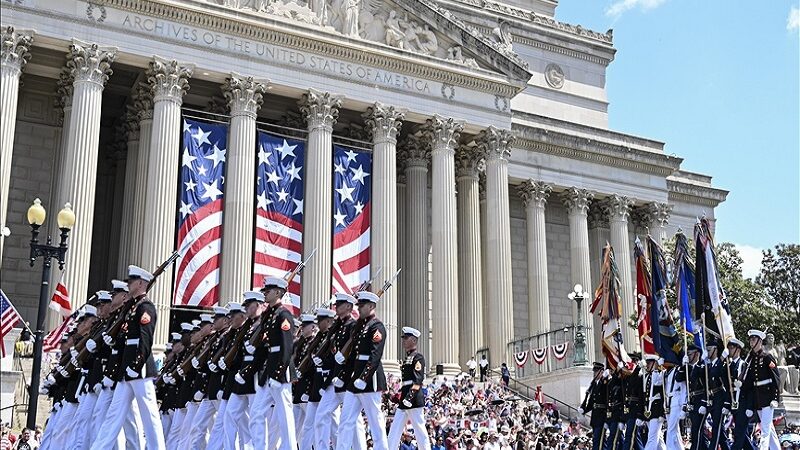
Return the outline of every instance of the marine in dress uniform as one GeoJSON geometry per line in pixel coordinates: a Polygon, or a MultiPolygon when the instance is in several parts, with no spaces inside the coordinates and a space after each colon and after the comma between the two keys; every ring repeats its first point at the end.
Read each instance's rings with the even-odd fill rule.
{"type": "Polygon", "coordinates": [[[186,403],[186,414],[182,424],[178,432],[178,438],[176,442],[176,449],[187,449],[191,443],[192,438],[191,431],[200,403],[204,397],[203,389],[204,379],[203,374],[191,367],[185,373],[183,367],[187,365],[191,365],[191,359],[197,356],[213,337],[214,330],[213,326],[214,316],[210,314],[201,314],[200,316],[198,328],[193,337],[194,345],[191,352],[186,357],[187,361],[175,370],[184,378],[182,384],[181,394],[186,403]]]}
{"type": "Polygon", "coordinates": [[[592,430],[592,450],[597,450],[604,449],[605,437],[605,426],[607,405],[606,400],[607,380],[604,374],[604,365],[596,361],[593,366],[593,372],[594,376],[587,391],[584,399],[578,410],[580,414],[592,413],[590,423],[592,430]]]}
{"type": "Polygon", "coordinates": [[[779,375],[775,358],[763,350],[763,341],[766,337],[766,332],[754,329],[748,331],[751,353],[749,357],[751,361],[742,388],[751,393],[753,400],[753,407],[758,415],[762,431],[758,450],[780,450],[780,445],[773,422],[774,409],[778,406],[780,400],[779,375]]]}
{"type": "Polygon", "coordinates": [[[156,380],[156,392],[157,398],[160,402],[159,412],[161,416],[162,428],[165,436],[168,436],[170,430],[177,406],[177,397],[179,390],[177,383],[171,384],[166,382],[164,379],[182,360],[182,355],[185,350],[182,333],[174,332],[171,335],[171,342],[167,344],[170,351],[163,366],[160,374],[156,380]]]}
{"type": "Polygon", "coordinates": [[[708,442],[703,431],[704,429],[705,418],[707,414],[707,392],[705,379],[705,373],[706,369],[698,347],[690,343],[687,350],[689,386],[689,398],[687,407],[691,424],[690,438],[691,444],[690,450],[704,450],[708,449],[708,442]]]}
{"type": "Polygon", "coordinates": [[[744,342],[734,338],[729,340],[727,348],[728,352],[727,364],[729,365],[731,377],[733,381],[733,391],[731,395],[731,408],[734,424],[734,431],[733,442],[731,448],[734,450],[756,450],[750,437],[752,434],[752,427],[750,423],[750,417],[748,417],[746,411],[750,409],[752,417],[752,395],[748,392],[743,392],[743,383],[742,379],[745,377],[747,364],[741,357],[741,353],[744,347],[744,342]]]}
{"type": "MultiPolygon", "coordinates": [[[[330,333],[336,316],[333,310],[326,307],[321,307],[316,309],[316,319],[319,330],[307,356],[312,361],[306,372],[298,372],[299,379],[309,378],[308,397],[305,414],[300,435],[299,446],[300,450],[311,450],[314,444],[315,430],[314,428],[319,404],[322,397],[321,393],[324,377],[322,367],[314,362],[315,357],[321,362],[320,358],[316,355],[326,350],[322,348],[329,343],[330,333]]],[[[298,369],[304,368],[298,365],[298,369]]]]}
{"type": "Polygon", "coordinates": [[[171,407],[173,411],[173,416],[170,426],[165,432],[165,438],[166,450],[175,450],[181,437],[180,431],[185,421],[188,412],[187,407],[188,402],[191,395],[191,380],[185,382],[180,375],[176,373],[178,367],[180,367],[193,352],[196,344],[195,340],[198,329],[190,322],[186,322],[180,324],[182,332],[181,342],[184,348],[172,365],[162,376],[166,383],[175,386],[175,391],[173,395],[171,407]]]}
{"type": "Polygon", "coordinates": [[[624,439],[624,393],[623,382],[621,374],[622,370],[613,368],[610,375],[606,391],[607,396],[606,427],[608,430],[608,436],[606,446],[606,450],[616,450],[621,449],[624,439]]]}
{"type": "Polygon", "coordinates": [[[224,450],[236,450],[237,437],[247,446],[252,445],[249,411],[251,402],[255,394],[255,376],[251,373],[246,373],[256,368],[255,361],[256,356],[261,357],[262,352],[255,356],[255,349],[249,353],[245,347],[249,344],[250,337],[256,330],[256,320],[261,314],[264,303],[264,294],[257,291],[248,291],[243,294],[243,304],[248,320],[244,325],[247,326],[243,341],[239,343],[232,343],[236,348],[236,357],[229,368],[223,357],[219,362],[219,367],[224,370],[228,370],[228,376],[227,387],[230,393],[225,414],[224,427],[225,433],[224,450]]]}
{"type": "Polygon", "coordinates": [[[712,430],[711,437],[709,441],[709,448],[717,450],[721,445],[722,450],[729,450],[730,447],[726,435],[722,432],[725,428],[724,424],[726,416],[730,413],[731,406],[726,367],[720,357],[720,348],[723,344],[719,341],[715,339],[706,344],[709,360],[707,364],[709,375],[709,393],[711,401],[709,412],[712,423],[712,430]]]}
{"type": "Polygon", "coordinates": [[[131,403],[135,399],[138,403],[143,428],[148,448],[165,448],[165,443],[159,416],[154,384],[152,377],[156,377],[155,364],[152,354],[153,336],[157,319],[157,315],[155,307],[146,294],[147,285],[153,277],[151,273],[139,267],[131,265],[128,272],[128,281],[130,294],[136,301],[123,326],[125,333],[125,346],[122,353],[120,369],[116,375],[117,386],[106,418],[92,449],[103,450],[111,447],[123,425],[131,403]]]}
{"type": "Polygon", "coordinates": [[[282,299],[288,287],[288,282],[282,278],[268,277],[262,290],[268,308],[266,314],[266,323],[262,328],[264,335],[262,346],[265,350],[265,360],[257,377],[255,398],[250,408],[250,430],[254,448],[260,449],[271,448],[279,448],[283,450],[295,450],[297,446],[294,416],[293,412],[291,384],[296,376],[292,361],[294,338],[294,316],[282,303],[282,299]],[[270,408],[275,407],[270,416],[270,408]],[[270,428],[269,436],[267,432],[268,424],[270,428]],[[273,445],[279,441],[278,446],[273,445]]]}
{"type": "Polygon", "coordinates": [[[659,367],[664,362],[656,355],[645,355],[646,367],[646,372],[643,379],[645,400],[645,408],[644,415],[648,430],[648,436],[645,445],[645,450],[651,450],[664,449],[665,445],[661,431],[661,426],[665,419],[664,398],[664,379],[663,374],[659,367]]]}
{"type": "Polygon", "coordinates": [[[353,336],[353,347],[344,364],[353,368],[347,381],[338,433],[337,450],[349,450],[352,443],[344,437],[354,436],[357,431],[357,424],[362,408],[367,416],[370,432],[376,449],[387,449],[387,437],[385,427],[385,418],[381,408],[382,392],[386,390],[386,379],[381,361],[386,339],[386,328],[380,319],[376,317],[375,310],[380,299],[377,294],[367,291],[360,291],[356,296],[359,313],[359,324],[356,328],[359,332],[353,336]]]}
{"type": "Polygon", "coordinates": [[[686,406],[688,398],[687,392],[686,373],[685,365],[679,364],[668,369],[665,378],[665,388],[668,398],[669,410],[667,417],[666,446],[668,450],[684,450],[685,446],[682,436],[680,425],[680,420],[685,418],[687,414],[686,406]]]}
{"type": "Polygon", "coordinates": [[[317,322],[315,314],[302,314],[300,318],[300,335],[294,343],[294,348],[293,361],[297,376],[292,386],[292,398],[295,422],[296,439],[299,444],[302,440],[304,420],[307,412],[313,380],[313,372],[304,373],[300,373],[299,368],[301,363],[312,350],[312,346],[316,343],[315,339],[317,334],[317,322]]]}
{"type": "Polygon", "coordinates": [[[401,437],[406,428],[406,424],[410,421],[412,426],[419,450],[430,450],[431,446],[429,437],[425,425],[424,410],[425,400],[422,388],[425,375],[426,362],[424,356],[416,350],[421,332],[411,327],[402,327],[402,344],[407,356],[402,362],[401,369],[402,377],[399,402],[390,429],[388,437],[388,444],[390,449],[398,449],[401,437]]]}
{"type": "Polygon", "coordinates": [[[640,361],[640,354],[636,353],[629,354],[633,361],[637,363],[633,372],[629,374],[623,374],[622,379],[624,398],[624,406],[625,434],[622,448],[625,450],[643,450],[643,445],[641,437],[643,427],[637,425],[637,420],[641,420],[644,411],[643,400],[643,382],[641,372],[641,367],[638,362],[640,361]]]}
{"type": "MultiPolygon", "coordinates": [[[[66,379],[58,379],[40,388],[40,393],[49,396],[53,402],[53,406],[45,428],[42,437],[40,448],[45,450],[59,448],[53,444],[56,435],[63,428],[62,419],[62,406],[64,399],[66,388],[66,379]]],[[[62,337],[60,343],[60,351],[62,355],[69,351],[71,341],[69,333],[65,333],[62,337]]]]}

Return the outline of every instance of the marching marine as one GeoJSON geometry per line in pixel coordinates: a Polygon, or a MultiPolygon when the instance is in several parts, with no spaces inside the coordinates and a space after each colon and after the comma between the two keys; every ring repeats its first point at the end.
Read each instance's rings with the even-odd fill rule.
{"type": "Polygon", "coordinates": [[[410,421],[416,438],[418,450],[430,450],[431,446],[425,423],[424,412],[425,400],[422,390],[422,386],[425,376],[425,369],[426,365],[424,356],[416,350],[421,332],[411,327],[402,327],[402,344],[407,356],[401,366],[402,379],[401,383],[399,404],[392,422],[388,437],[389,448],[393,449],[399,447],[401,437],[406,427],[406,423],[410,421]]]}
{"type": "Polygon", "coordinates": [[[758,414],[762,432],[759,446],[760,450],[780,450],[780,445],[773,422],[774,409],[778,406],[780,400],[779,375],[775,358],[763,349],[763,342],[766,337],[766,332],[754,329],[748,331],[751,353],[748,357],[750,363],[742,387],[743,391],[748,391],[752,396],[753,402],[752,406],[758,414]]]}
{"type": "Polygon", "coordinates": [[[636,424],[643,416],[644,409],[643,404],[643,383],[640,364],[641,354],[632,352],[629,355],[635,364],[633,372],[623,376],[624,408],[625,431],[623,445],[623,449],[628,450],[643,450],[643,445],[641,435],[642,426],[636,424]]]}
{"type": "Polygon", "coordinates": [[[663,362],[657,355],[653,355],[647,354],[644,358],[646,362],[646,371],[643,378],[645,401],[645,405],[644,416],[648,431],[648,437],[645,446],[645,450],[654,450],[666,447],[661,432],[661,426],[664,420],[665,415],[664,392],[664,381],[663,374],[659,367],[663,362]]]}
{"type": "Polygon", "coordinates": [[[590,423],[592,430],[592,450],[597,450],[604,449],[606,412],[607,408],[606,397],[607,381],[604,375],[604,364],[595,361],[593,368],[593,379],[578,410],[580,414],[592,413],[590,423]]]}

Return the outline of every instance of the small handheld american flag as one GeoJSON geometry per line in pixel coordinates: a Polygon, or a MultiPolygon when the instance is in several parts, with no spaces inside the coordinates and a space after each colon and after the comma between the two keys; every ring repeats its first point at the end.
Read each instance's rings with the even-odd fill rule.
{"type": "Polygon", "coordinates": [[[4,341],[7,334],[14,328],[16,324],[23,320],[22,318],[4,292],[0,288],[0,353],[4,358],[7,354],[4,341]]]}

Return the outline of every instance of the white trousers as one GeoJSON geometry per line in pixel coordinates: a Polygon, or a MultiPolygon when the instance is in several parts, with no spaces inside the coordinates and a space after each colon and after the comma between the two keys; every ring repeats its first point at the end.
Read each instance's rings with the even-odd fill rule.
{"type": "Polygon", "coordinates": [[[138,379],[136,380],[118,382],[103,427],[99,432],[96,440],[92,446],[92,450],[106,450],[112,447],[114,442],[122,429],[126,418],[131,413],[131,405],[134,399],[138,405],[146,443],[146,449],[165,449],[164,437],[159,415],[153,379],[138,379]]]}
{"type": "Polygon", "coordinates": [[[183,424],[187,411],[185,407],[174,410],[173,415],[169,430],[165,435],[166,450],[177,450],[177,442],[179,439],[180,433],[179,431],[183,424]]]}
{"type": "MultiPolygon", "coordinates": [[[[338,442],[337,438],[340,421],[340,411],[339,406],[343,403],[344,393],[336,393],[332,385],[324,390],[314,416],[314,435],[313,442],[316,449],[322,449],[327,450],[331,445],[335,448],[338,442]]],[[[366,433],[363,419],[359,414],[357,425],[357,431],[352,441],[353,450],[366,450],[366,433]]]]}
{"type": "Polygon", "coordinates": [[[311,450],[314,442],[314,425],[316,413],[320,402],[310,402],[305,405],[305,412],[300,435],[299,446],[299,450],[311,450]]]}
{"type": "Polygon", "coordinates": [[[177,450],[189,450],[191,442],[191,431],[199,405],[197,402],[190,401],[187,405],[187,412],[180,430],[177,442],[177,450]]]}
{"type": "Polygon", "coordinates": [[[47,450],[51,448],[51,444],[53,440],[53,437],[59,428],[60,406],[54,406],[53,410],[49,418],[43,431],[42,438],[40,446],[40,450],[47,450]]]}
{"type": "Polygon", "coordinates": [[[773,420],[774,409],[768,406],[758,410],[758,414],[760,422],[761,432],[761,436],[759,444],[759,450],[780,450],[780,443],[778,439],[776,431],[774,427],[773,420]]]}
{"type": "Polygon", "coordinates": [[[644,450],[664,450],[666,447],[661,431],[661,426],[663,422],[663,418],[655,418],[648,421],[648,434],[647,441],[645,444],[644,450]]]}
{"type": "Polygon", "coordinates": [[[413,428],[418,450],[431,450],[430,440],[425,425],[424,413],[423,412],[424,408],[420,407],[411,409],[397,409],[388,434],[388,448],[395,449],[399,447],[403,432],[405,430],[407,422],[410,421],[413,428]]]}
{"type": "Polygon", "coordinates": [[[168,438],[173,418],[174,411],[168,410],[160,414],[161,418],[162,427],[162,431],[166,439],[168,438]]]}
{"type": "MultiPolygon", "coordinates": [[[[116,444],[113,448],[117,449],[138,450],[142,448],[144,444],[144,437],[140,431],[141,427],[141,421],[137,402],[132,401],[129,411],[124,420],[122,430],[119,431],[116,444]]],[[[92,416],[92,424],[101,424],[105,421],[115,391],[108,388],[104,388],[99,395],[92,416]]],[[[89,442],[90,448],[94,443],[100,430],[100,426],[89,427],[90,438],[89,442]]]]}
{"type": "Polygon", "coordinates": [[[375,450],[388,449],[387,437],[385,429],[385,419],[381,407],[382,392],[364,393],[355,394],[351,392],[345,392],[342,409],[342,413],[338,430],[338,435],[340,438],[337,442],[336,450],[349,450],[352,443],[342,437],[354,436],[357,431],[357,423],[363,408],[367,418],[369,427],[375,450]]]}
{"type": "MultiPolygon", "coordinates": [[[[225,411],[224,428],[225,439],[224,440],[224,450],[236,450],[237,435],[243,448],[238,450],[250,450],[253,448],[249,425],[250,421],[248,411],[252,394],[244,395],[231,394],[225,411]]],[[[263,450],[262,446],[259,450],[263,450]]]]}
{"type": "Polygon", "coordinates": [[[254,448],[258,449],[273,448],[278,448],[282,450],[296,450],[297,446],[294,416],[292,402],[291,383],[283,383],[278,386],[272,387],[267,383],[263,386],[259,386],[256,382],[256,391],[255,398],[250,408],[250,431],[254,448]],[[269,423],[271,430],[273,426],[277,433],[270,433],[269,437],[270,445],[268,446],[267,428],[268,424],[267,419],[274,404],[274,408],[269,423]],[[280,439],[280,444],[276,447],[276,439],[280,439]]]}
{"type": "Polygon", "coordinates": [[[295,426],[295,430],[296,442],[300,442],[302,438],[303,427],[307,403],[302,403],[298,404],[293,404],[293,413],[295,426]]]}
{"type": "Polygon", "coordinates": [[[211,430],[206,448],[214,450],[222,449],[225,441],[224,424],[228,400],[219,400],[216,415],[211,430]]]}
{"type": "Polygon", "coordinates": [[[190,450],[205,450],[208,440],[210,430],[214,423],[214,418],[219,404],[219,400],[215,400],[203,399],[198,406],[190,432],[191,437],[190,450]]]}
{"type": "Polygon", "coordinates": [[[670,411],[667,417],[666,448],[669,450],[684,450],[684,445],[680,428],[680,417],[682,412],[682,408],[686,401],[685,391],[682,389],[675,389],[673,392],[670,407],[670,411]]]}
{"type": "Polygon", "coordinates": [[[78,407],[78,403],[71,403],[64,401],[61,408],[59,423],[59,428],[53,436],[52,444],[52,448],[57,449],[67,449],[70,442],[71,433],[74,428],[74,420],[78,407]]]}
{"type": "Polygon", "coordinates": [[[93,414],[99,395],[93,392],[90,392],[83,395],[80,400],[74,421],[74,427],[72,436],[73,448],[76,450],[87,450],[91,444],[86,425],[91,424],[93,414]]]}

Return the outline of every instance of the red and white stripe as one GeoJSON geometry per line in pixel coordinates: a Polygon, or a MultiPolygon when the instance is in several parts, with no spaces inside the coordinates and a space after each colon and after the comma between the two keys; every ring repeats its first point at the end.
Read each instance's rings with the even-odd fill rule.
{"type": "Polygon", "coordinates": [[[192,213],[191,217],[187,218],[178,231],[178,247],[181,252],[176,264],[177,270],[174,305],[209,306],[216,304],[219,296],[221,239],[223,218],[223,200],[220,198],[209,203],[192,213]]]}
{"type": "MultiPolygon", "coordinates": [[[[253,274],[253,286],[257,288],[262,287],[266,276],[283,277],[289,272],[293,270],[302,259],[302,246],[303,228],[302,224],[284,215],[274,212],[269,212],[259,208],[257,214],[255,232],[256,236],[253,274]]],[[[287,307],[291,304],[293,313],[298,314],[300,310],[300,303],[301,273],[294,278],[288,288],[287,296],[290,301],[285,303],[287,307]]]]}
{"type": "Polygon", "coordinates": [[[58,282],[53,293],[49,307],[51,309],[55,311],[65,318],[71,314],[71,303],[69,293],[67,288],[63,283],[63,275],[61,280],[58,282]]]}
{"type": "Polygon", "coordinates": [[[351,293],[365,280],[370,280],[370,205],[367,205],[358,217],[344,230],[333,235],[333,256],[332,287],[335,292],[351,293]]]}
{"type": "Polygon", "coordinates": [[[66,317],[61,324],[50,332],[43,340],[43,352],[46,353],[57,350],[59,348],[61,339],[64,334],[70,327],[73,321],[73,316],[71,315],[66,317]]]}

